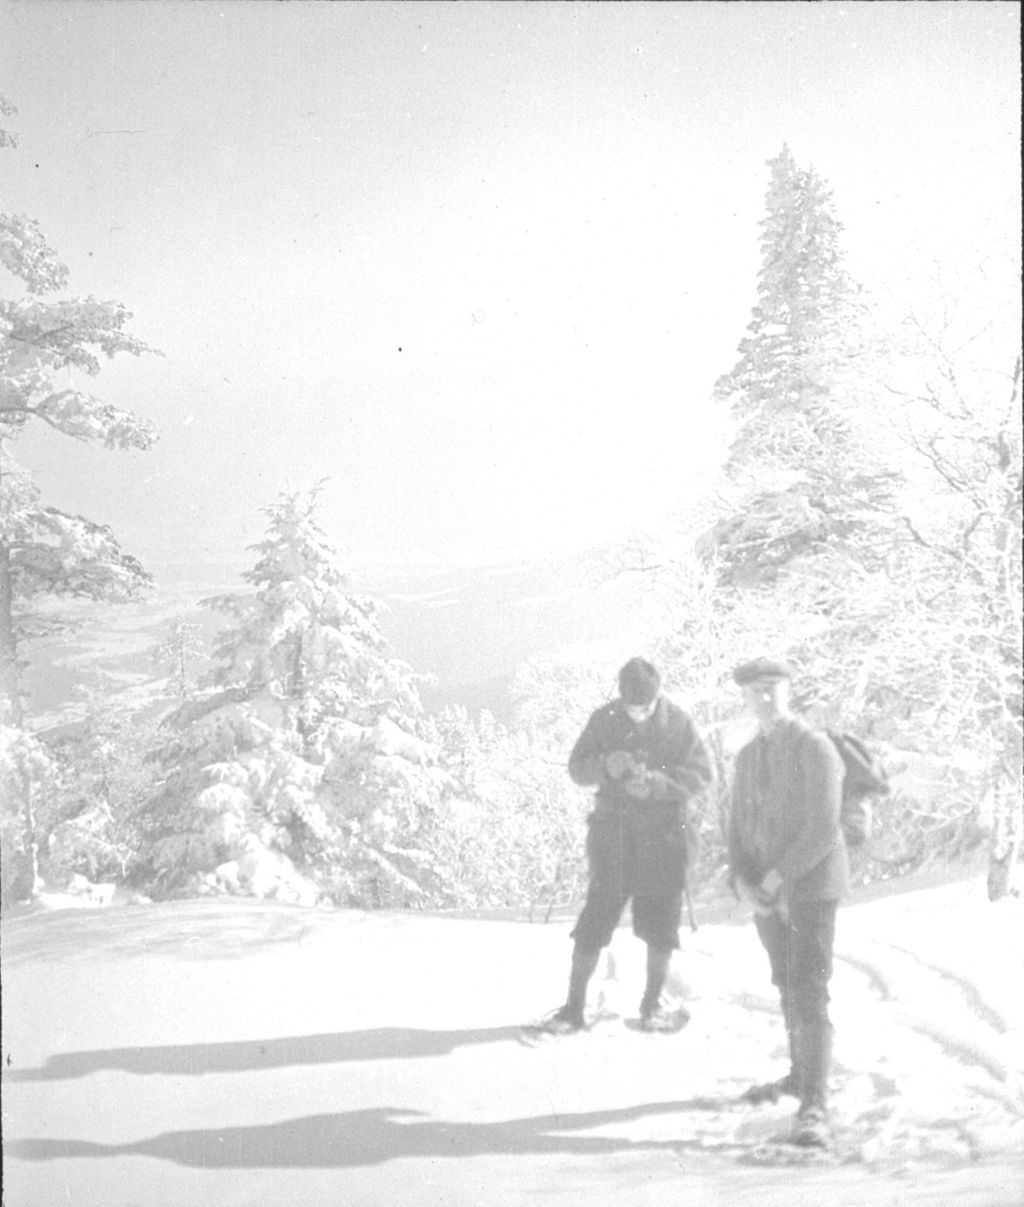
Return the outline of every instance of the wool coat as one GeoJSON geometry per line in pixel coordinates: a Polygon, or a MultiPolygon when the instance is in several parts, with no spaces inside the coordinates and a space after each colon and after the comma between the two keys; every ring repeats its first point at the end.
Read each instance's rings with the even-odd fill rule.
{"type": "Polygon", "coordinates": [[[730,872],[749,884],[757,885],[773,868],[782,876],[784,898],[791,902],[837,900],[845,895],[849,881],[848,856],[840,821],[844,764],[829,737],[796,717],[786,717],[767,736],[761,733],[737,755],[731,799],[728,842],[730,872]]]}
{"type": "Polygon", "coordinates": [[[592,886],[621,883],[623,869],[628,874],[627,894],[655,895],[679,892],[697,851],[696,820],[689,805],[707,789],[712,779],[709,756],[691,718],[675,703],[661,695],[650,719],[637,725],[629,716],[622,700],[616,700],[593,713],[569,757],[569,774],[576,784],[596,787],[594,812],[590,815],[587,847],[592,886]],[[652,772],[650,796],[642,800],[630,794],[623,780],[610,777],[604,759],[612,751],[625,751],[652,772]]]}

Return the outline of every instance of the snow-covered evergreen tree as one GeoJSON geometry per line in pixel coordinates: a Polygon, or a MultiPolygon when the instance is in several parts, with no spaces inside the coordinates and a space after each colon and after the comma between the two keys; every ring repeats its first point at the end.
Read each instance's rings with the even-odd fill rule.
{"type": "Polygon", "coordinates": [[[254,547],[258,561],[244,576],[253,593],[217,597],[206,602],[232,619],[216,642],[210,692],[181,706],[168,721],[175,733],[161,753],[168,779],[148,812],[150,867],[163,891],[186,891],[198,883],[307,901],[322,893],[339,904],[405,905],[417,902],[434,868],[425,847],[443,785],[430,744],[420,738],[421,707],[416,678],[409,667],[390,656],[380,633],[375,602],[353,593],[317,521],[318,489],[302,494],[288,494],[264,510],[270,521],[265,539],[254,547]]]}
{"type": "Polygon", "coordinates": [[[137,857],[138,841],[136,818],[141,804],[152,794],[157,771],[145,757],[153,743],[155,722],[139,717],[130,700],[102,681],[98,686],[78,688],[78,720],[43,736],[47,747],[61,773],[59,792],[50,794],[49,809],[39,814],[40,861],[47,883],[58,886],[76,874],[91,880],[125,882],[137,857]]]}
{"type": "Polygon", "coordinates": [[[863,417],[863,364],[868,342],[860,291],[845,270],[841,244],[842,227],[835,214],[829,189],[813,169],[800,168],[787,147],[773,160],[761,231],[761,263],[757,283],[757,299],[736,366],[716,383],[716,397],[730,404],[737,428],[726,467],[733,486],[735,506],[710,533],[706,548],[717,550],[726,578],[748,585],[769,580],[793,561],[824,549],[852,548],[858,560],[873,546],[900,479],[874,456],[870,423],[863,417]]]}
{"type": "Polygon", "coordinates": [[[771,165],[757,303],[735,367],[718,382],[717,395],[730,404],[736,432],[723,475],[727,507],[697,547],[714,579],[714,598],[690,600],[695,632],[682,625],[673,646],[690,658],[706,612],[725,641],[712,643],[724,652],[769,648],[790,660],[801,683],[801,702],[821,724],[854,730],[877,743],[906,778],[880,808],[870,875],[894,875],[936,857],[956,857],[978,845],[991,826],[997,881],[1024,845],[1020,790],[1020,362],[1019,273],[989,255],[979,267],[972,290],[966,280],[934,290],[915,273],[910,321],[874,302],[870,308],[844,271],[838,223],[825,185],[784,151],[771,165]]]}
{"type": "MultiPolygon", "coordinates": [[[[155,439],[152,428],[135,415],[102,402],[77,387],[75,380],[99,374],[102,357],[153,351],[125,331],[131,314],[118,302],[84,298],[41,300],[65,287],[69,272],[46,242],[36,222],[26,215],[0,213],[0,262],[22,285],[22,296],[0,300],[0,704],[16,724],[21,718],[19,645],[52,629],[56,621],[40,614],[36,605],[43,599],[63,596],[108,600],[131,598],[151,581],[141,565],[122,550],[109,527],[43,504],[31,474],[12,457],[11,446],[31,421],[38,421],[61,435],[115,449],[147,449],[155,439]]],[[[0,147],[16,147],[16,136],[0,131],[0,147]]],[[[0,97],[0,117],[14,114],[14,107],[0,97]]]]}
{"type": "Polygon", "coordinates": [[[168,674],[168,690],[179,702],[187,699],[193,691],[194,681],[193,665],[205,660],[206,654],[199,625],[187,621],[179,615],[171,623],[168,631],[162,640],[150,647],[149,655],[154,665],[168,674]]]}
{"type": "Polygon", "coordinates": [[[814,170],[799,168],[787,146],[770,164],[771,176],[766,198],[766,214],[760,223],[762,260],[757,282],[757,298],[736,365],[716,383],[716,394],[731,401],[739,426],[729,463],[736,469],[752,461],[762,466],[772,454],[787,468],[800,458],[835,452],[838,415],[834,397],[839,362],[851,351],[857,323],[857,289],[844,268],[840,241],[842,226],[834,214],[830,192],[814,170]]]}
{"type": "MultiPolygon", "coordinates": [[[[120,303],[87,298],[42,299],[65,288],[69,271],[45,240],[36,221],[26,215],[0,212],[0,263],[19,283],[19,296],[0,299],[0,725],[20,730],[24,721],[19,679],[24,665],[21,653],[24,642],[66,626],[64,618],[40,610],[41,601],[72,597],[111,601],[130,599],[148,586],[151,578],[137,560],[122,550],[111,528],[45,504],[30,472],[14,458],[10,449],[30,423],[38,421],[60,435],[117,449],[147,449],[155,438],[150,426],[129,412],[103,403],[77,386],[81,379],[99,373],[101,360],[125,352],[135,355],[151,350],[125,330],[131,315],[120,303]]],[[[12,842],[26,862],[15,879],[31,886],[36,882],[39,857],[36,845],[33,796],[42,786],[23,776],[10,781],[11,791],[19,791],[23,820],[22,835],[15,840],[13,823],[5,825],[5,863],[12,842]]],[[[0,129],[0,149],[17,147],[17,136],[0,129]]],[[[0,96],[0,119],[12,116],[16,109],[0,96]]],[[[42,767],[45,760],[27,759],[22,768],[42,767]]]]}

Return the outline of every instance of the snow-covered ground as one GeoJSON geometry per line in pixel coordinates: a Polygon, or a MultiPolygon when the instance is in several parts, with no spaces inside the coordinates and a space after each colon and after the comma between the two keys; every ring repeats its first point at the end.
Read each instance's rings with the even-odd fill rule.
{"type": "MultiPolygon", "coordinates": [[[[535,925],[399,914],[331,913],[235,899],[41,913],[9,919],[2,928],[4,1207],[317,1207],[483,1207],[542,1203],[560,1207],[702,1207],[707,1204],[1007,1207],[1024,1203],[1024,1056],[1020,1004],[1024,981],[1024,905],[1015,899],[990,905],[981,879],[846,907],[841,911],[832,1004],[837,1032],[833,1100],[839,1136],[839,1161],[763,1165],[761,1143],[786,1130],[794,1103],[753,1108],[735,1101],[744,1086],[784,1071],[784,1035],[762,955],[751,925],[711,924],[684,938],[674,977],[693,1014],[690,1025],[676,1037],[648,1036],[613,1019],[582,1035],[534,1049],[519,1043],[517,1024],[558,1004],[565,987],[570,923],[535,925]]],[[[629,1019],[641,992],[643,948],[622,929],[594,986],[594,1002],[629,1019]]]]}

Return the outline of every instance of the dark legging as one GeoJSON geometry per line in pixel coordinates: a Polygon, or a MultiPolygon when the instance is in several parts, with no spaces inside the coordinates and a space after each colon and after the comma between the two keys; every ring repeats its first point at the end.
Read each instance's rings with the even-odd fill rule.
{"type": "Polygon", "coordinates": [[[786,922],[777,914],[755,916],[757,931],[770,960],[772,982],[779,989],[784,1015],[794,1025],[814,1024],[828,1025],[829,982],[833,972],[833,951],[837,901],[793,902],[786,922]]]}

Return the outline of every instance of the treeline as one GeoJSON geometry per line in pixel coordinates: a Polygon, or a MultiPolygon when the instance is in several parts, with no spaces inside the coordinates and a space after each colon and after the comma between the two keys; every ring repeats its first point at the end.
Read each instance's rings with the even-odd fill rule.
{"type": "MultiPolygon", "coordinates": [[[[206,601],[224,620],[205,669],[195,627],[179,619],[154,654],[166,675],[165,709],[146,725],[119,710],[117,696],[92,693],[81,721],[50,740],[23,715],[20,676],[27,648],[65,622],[46,605],[62,595],[115,603],[148,588],[148,576],[102,525],[50,508],[8,450],[29,422],[112,447],[146,447],[154,436],[145,423],[64,384],[68,372],[95,374],[100,356],[149,351],[124,332],[124,308],[92,299],[41,301],[64,286],[67,274],[29,218],[0,214],[0,258],[24,286],[24,297],[0,303],[0,639],[0,780],[4,902],[74,877],[128,885],[151,898],[228,892],[367,907],[527,907],[539,913],[577,901],[583,884],[582,821],[588,802],[565,775],[566,756],[589,712],[610,695],[618,660],[541,660],[519,669],[511,724],[456,709],[426,716],[415,671],[393,657],[380,636],[376,603],[355,593],[318,520],[318,490],[284,496],[271,505],[244,592],[206,601]]],[[[635,575],[638,597],[662,601],[649,615],[646,650],[665,670],[667,687],[692,713],[714,752],[719,783],[700,813],[702,884],[718,883],[730,761],[744,732],[730,666],[762,651],[785,657],[796,667],[800,706],[822,723],[861,734],[887,759],[896,789],[878,808],[875,838],[858,860],[862,879],[888,877],[989,846],[991,896],[1005,894],[1019,868],[1022,835],[1020,313],[1019,271],[1009,259],[972,259],[903,308],[870,296],[846,272],[833,200],[823,181],[784,150],[771,162],[755,301],[737,361],[694,417],[728,416],[730,443],[699,507],[609,553],[610,572],[635,575]]]]}

